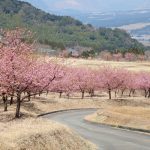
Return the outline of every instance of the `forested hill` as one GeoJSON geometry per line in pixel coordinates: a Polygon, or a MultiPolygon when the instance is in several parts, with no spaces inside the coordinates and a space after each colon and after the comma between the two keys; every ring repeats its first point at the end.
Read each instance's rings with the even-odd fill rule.
{"type": "Polygon", "coordinates": [[[118,49],[122,50],[131,48],[136,47],[143,49],[143,45],[138,42],[130,37],[130,35],[123,31],[118,29],[113,30],[111,29],[102,28],[96,29],[90,25],[85,25],[83,24],[79,21],[72,18],[68,16],[58,16],[47,13],[41,10],[34,7],[30,4],[29,3],[15,0],[0,0],[0,28],[4,28],[25,27],[29,29],[35,33],[38,41],[41,43],[50,45],[54,48],[58,47],[62,49],[64,49],[64,47],[71,47],[77,45],[88,47],[92,47],[93,49],[98,51],[103,50],[113,50],[118,49]]]}

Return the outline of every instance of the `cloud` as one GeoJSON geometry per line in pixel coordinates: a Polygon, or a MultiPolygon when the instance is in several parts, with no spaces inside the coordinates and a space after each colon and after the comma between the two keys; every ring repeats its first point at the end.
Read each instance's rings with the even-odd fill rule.
{"type": "Polygon", "coordinates": [[[64,0],[56,2],[55,1],[54,7],[58,9],[63,9],[70,8],[77,9],[81,7],[80,3],[76,0],[64,0]]]}
{"type": "Polygon", "coordinates": [[[21,0],[23,1],[27,1],[33,4],[37,7],[42,9],[46,11],[56,10],[69,9],[79,10],[84,12],[85,11],[101,11],[101,12],[117,10],[126,10],[141,9],[150,8],[150,0],[21,0]]]}
{"type": "Polygon", "coordinates": [[[142,5],[138,5],[137,8],[138,9],[150,9],[150,1],[148,0],[144,0],[146,1],[142,1],[144,2],[140,4],[142,5]]]}

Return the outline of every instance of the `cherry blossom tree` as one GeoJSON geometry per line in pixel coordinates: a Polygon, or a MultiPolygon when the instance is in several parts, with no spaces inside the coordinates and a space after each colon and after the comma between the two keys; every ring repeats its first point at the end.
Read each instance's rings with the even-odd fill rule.
{"type": "Polygon", "coordinates": [[[74,75],[75,79],[73,80],[76,82],[74,82],[76,86],[75,85],[76,90],[81,92],[82,94],[82,98],[83,100],[86,90],[87,92],[88,82],[87,81],[89,77],[89,69],[87,68],[75,68],[74,71],[74,75]]]}
{"type": "Polygon", "coordinates": [[[140,53],[137,57],[138,60],[140,61],[144,61],[146,57],[145,55],[140,55],[140,53]]]}
{"type": "MultiPolygon", "coordinates": [[[[23,42],[23,37],[21,36],[22,30],[17,29],[17,30],[10,31],[6,32],[1,32],[3,33],[3,37],[1,41],[0,56],[0,61],[1,65],[0,68],[0,72],[1,88],[6,89],[4,90],[8,92],[2,93],[4,101],[4,96],[5,94],[7,98],[11,94],[13,93],[12,87],[14,87],[17,83],[15,81],[15,76],[19,74],[20,73],[15,71],[17,70],[21,72],[24,68],[24,67],[28,65],[30,66],[30,62],[27,64],[28,61],[25,60],[29,59],[29,55],[27,55],[27,51],[30,55],[31,51],[31,47],[30,45],[23,42]],[[12,84],[16,84],[13,86],[12,85],[12,84]]],[[[6,98],[5,97],[5,102],[6,100],[6,98]]]]}
{"type": "Polygon", "coordinates": [[[104,60],[108,61],[112,60],[112,54],[111,53],[107,51],[104,51],[100,53],[100,57],[104,60]]]}
{"type": "Polygon", "coordinates": [[[109,95],[109,99],[113,98],[112,97],[111,93],[112,91],[117,89],[121,87],[123,85],[124,81],[125,73],[121,70],[123,69],[114,68],[106,66],[100,69],[101,74],[100,72],[101,76],[100,74],[101,78],[101,82],[102,88],[106,90],[107,91],[109,95]]]}
{"type": "Polygon", "coordinates": [[[118,54],[113,54],[113,59],[116,61],[120,61],[122,58],[122,53],[116,53],[118,54]]]}
{"type": "Polygon", "coordinates": [[[88,75],[86,81],[87,79],[87,90],[92,98],[94,96],[94,92],[99,88],[97,88],[98,84],[97,81],[98,83],[97,78],[98,80],[97,75],[98,71],[97,70],[89,69],[88,71],[88,75]]]}
{"type": "Polygon", "coordinates": [[[130,61],[134,61],[136,59],[136,55],[132,53],[126,53],[124,57],[125,57],[125,60],[130,61]]]}
{"type": "Polygon", "coordinates": [[[146,97],[150,98],[150,73],[146,72],[139,72],[137,76],[136,77],[136,81],[138,89],[139,89],[143,90],[145,94],[144,93],[145,97],[146,97]]]}
{"type": "Polygon", "coordinates": [[[74,80],[73,71],[71,68],[65,67],[63,69],[63,74],[61,79],[59,80],[54,81],[53,84],[53,85],[50,89],[51,92],[54,92],[59,93],[59,97],[61,98],[63,93],[66,93],[68,95],[68,99],[71,92],[73,92],[74,88],[73,89],[74,85],[74,81],[73,78],[74,80]]]}
{"type": "Polygon", "coordinates": [[[33,56],[33,46],[27,42],[23,40],[22,30],[14,30],[12,31],[6,32],[3,37],[3,45],[0,50],[1,51],[0,62],[1,63],[0,70],[0,78],[1,88],[6,89],[7,93],[2,92],[3,98],[5,94],[6,95],[12,96],[12,92],[14,97],[16,97],[16,112],[15,117],[18,118],[20,117],[20,110],[21,104],[25,99],[30,97],[33,95],[39,94],[46,91],[49,87],[53,80],[57,79],[58,80],[62,75],[60,69],[60,65],[58,65],[52,62],[40,62],[36,60],[33,56]]]}

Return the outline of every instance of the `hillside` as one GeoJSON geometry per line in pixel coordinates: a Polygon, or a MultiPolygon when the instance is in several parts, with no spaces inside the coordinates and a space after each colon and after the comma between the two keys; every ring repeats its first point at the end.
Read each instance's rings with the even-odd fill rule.
{"type": "Polygon", "coordinates": [[[79,21],[72,18],[68,16],[60,16],[52,15],[34,7],[30,4],[26,2],[23,2],[15,0],[0,0],[0,28],[5,28],[5,29],[17,27],[24,27],[29,29],[36,34],[35,35],[39,43],[51,45],[53,49],[59,48],[63,49],[66,47],[70,47],[78,45],[86,47],[91,47],[95,50],[99,52],[101,50],[113,50],[118,49],[123,50],[131,48],[136,47],[143,49],[144,48],[142,44],[133,39],[131,39],[130,35],[125,32],[125,31],[118,29],[113,29],[115,30],[103,28],[96,29],[90,25],[85,25],[83,24],[79,21]]]}
{"type": "Polygon", "coordinates": [[[55,122],[51,121],[47,119],[24,119],[26,120],[14,121],[5,123],[0,123],[0,129],[1,133],[0,142],[0,149],[3,150],[54,150],[60,150],[60,146],[63,150],[77,150],[75,149],[82,150],[95,150],[97,149],[95,145],[80,137],[79,135],[68,128],[67,127],[55,122]]]}

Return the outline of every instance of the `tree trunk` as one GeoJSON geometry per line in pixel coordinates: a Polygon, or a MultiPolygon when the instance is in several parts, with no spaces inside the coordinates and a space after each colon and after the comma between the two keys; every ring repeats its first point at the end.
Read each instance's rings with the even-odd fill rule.
{"type": "Polygon", "coordinates": [[[8,111],[7,106],[7,101],[5,101],[4,106],[4,111],[8,111]]]}
{"type": "Polygon", "coordinates": [[[91,97],[94,97],[94,90],[91,90],[91,97]]]}
{"type": "Polygon", "coordinates": [[[115,91],[115,99],[117,96],[117,91],[115,91]]]}
{"type": "Polygon", "coordinates": [[[2,100],[3,98],[4,107],[4,111],[5,111],[9,110],[7,108],[7,96],[3,95],[2,100]]]}
{"type": "Polygon", "coordinates": [[[27,92],[28,97],[28,101],[31,101],[31,96],[30,92],[27,92]]]}
{"type": "Polygon", "coordinates": [[[133,97],[135,93],[135,89],[133,89],[132,91],[132,95],[133,97]]]}
{"type": "Polygon", "coordinates": [[[20,118],[20,114],[21,100],[21,94],[19,93],[17,93],[17,102],[16,111],[15,118],[20,118]]]}
{"type": "Polygon", "coordinates": [[[84,99],[84,91],[82,91],[82,99],[84,99]]]}
{"type": "Polygon", "coordinates": [[[109,96],[110,101],[111,99],[111,89],[108,90],[109,96]]]}
{"type": "Polygon", "coordinates": [[[11,96],[10,101],[10,105],[14,104],[13,103],[13,96],[11,96]]]}
{"type": "Polygon", "coordinates": [[[150,98],[150,87],[148,90],[148,98],[150,98]]]}
{"type": "Polygon", "coordinates": [[[122,97],[125,91],[125,89],[123,89],[121,93],[121,97],[122,97]]]}
{"type": "Polygon", "coordinates": [[[129,97],[131,97],[132,89],[131,89],[129,93],[129,97]]]}
{"type": "Polygon", "coordinates": [[[145,98],[146,98],[148,94],[147,90],[145,89],[144,88],[145,98]]]}
{"type": "Polygon", "coordinates": [[[59,98],[62,98],[62,92],[59,93],[59,98]]]}
{"type": "Polygon", "coordinates": [[[68,100],[70,98],[70,94],[68,92],[67,94],[68,100]]]}

